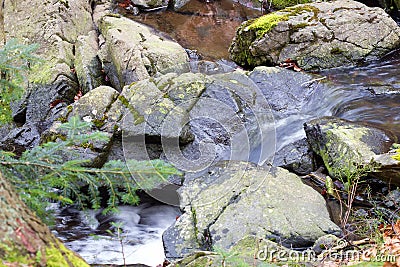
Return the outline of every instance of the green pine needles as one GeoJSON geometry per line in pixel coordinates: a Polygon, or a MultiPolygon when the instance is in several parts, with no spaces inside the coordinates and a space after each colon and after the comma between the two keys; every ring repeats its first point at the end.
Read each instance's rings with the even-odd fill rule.
{"type": "Polygon", "coordinates": [[[13,184],[26,204],[46,223],[50,223],[52,218],[48,208],[51,202],[58,202],[62,204],[73,204],[81,208],[90,207],[96,209],[100,208],[102,197],[100,193],[100,188],[106,188],[108,192],[107,207],[104,212],[114,211],[119,204],[137,204],[139,200],[135,192],[139,189],[151,189],[156,184],[166,180],[171,175],[180,175],[179,171],[169,164],[161,160],[143,161],[130,160],[126,162],[118,161],[109,161],[101,168],[91,168],[85,167],[86,160],[82,160],[74,150],[82,145],[107,140],[106,134],[98,131],[91,131],[91,124],[80,120],[78,117],[71,117],[68,122],[61,125],[61,130],[66,132],[66,137],[56,142],[49,142],[24,152],[19,159],[11,152],[0,151],[0,169],[13,184]],[[145,181],[147,183],[138,185],[131,175],[140,177],[140,181],[145,181]],[[66,161],[65,153],[69,154],[66,161]]]}
{"type": "Polygon", "coordinates": [[[23,86],[25,74],[29,69],[29,64],[40,61],[34,54],[34,53],[38,47],[36,44],[28,45],[19,44],[16,39],[10,39],[4,46],[0,48],[0,125],[5,123],[11,121],[11,112],[10,103],[14,102],[20,99],[20,98],[24,92],[23,86]]]}

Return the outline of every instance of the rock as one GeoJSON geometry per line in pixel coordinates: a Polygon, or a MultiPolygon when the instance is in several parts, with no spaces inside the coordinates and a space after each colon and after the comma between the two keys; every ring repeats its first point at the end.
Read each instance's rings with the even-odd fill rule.
{"type": "Polygon", "coordinates": [[[148,157],[144,144],[162,144],[163,156],[182,170],[198,172],[198,168],[208,167],[211,163],[222,159],[251,160],[258,162],[272,155],[274,136],[273,121],[268,104],[252,80],[242,71],[208,75],[197,73],[168,73],[158,77],[140,81],[124,88],[120,96],[107,113],[108,121],[104,127],[106,131],[111,132],[113,128],[122,131],[124,149],[136,159],[148,157]]]}
{"type": "Polygon", "coordinates": [[[239,28],[229,50],[232,58],[235,62],[243,66],[254,67],[260,65],[275,65],[288,59],[296,61],[299,67],[305,70],[316,70],[356,64],[363,61],[377,59],[400,45],[400,28],[381,8],[370,8],[358,2],[347,0],[338,0],[330,2],[322,2],[298,5],[275,12],[256,19],[244,22],[239,28]]]}
{"type": "Polygon", "coordinates": [[[137,6],[141,8],[149,9],[163,7],[167,7],[168,5],[168,0],[133,0],[131,1],[134,6],[137,6]]]}
{"type": "Polygon", "coordinates": [[[73,66],[74,56],[74,45],[79,35],[87,35],[93,28],[90,3],[84,0],[72,1],[64,1],[58,0],[53,2],[35,1],[25,2],[8,2],[5,6],[5,28],[9,39],[13,37],[27,42],[39,44],[38,54],[45,62],[44,64],[33,66],[30,79],[32,83],[43,84],[50,84],[55,80],[69,77],[60,77],[60,74],[68,76],[71,76],[70,68],[73,66]]]}
{"type": "Polygon", "coordinates": [[[184,186],[180,189],[181,207],[185,213],[164,233],[163,238],[167,258],[179,258],[199,249],[209,249],[216,247],[225,250],[229,250],[243,238],[247,236],[264,239],[280,243],[287,247],[301,247],[311,245],[320,237],[326,234],[340,234],[339,229],[329,218],[324,199],[310,187],[303,184],[300,178],[281,168],[272,168],[268,170],[245,162],[227,161],[210,168],[206,174],[195,179],[185,181],[184,186]]]}
{"type": "MultiPolygon", "coordinates": [[[[81,120],[92,123],[97,130],[101,128],[107,121],[106,113],[117,98],[119,94],[115,89],[107,86],[100,86],[88,92],[88,93],[74,103],[63,110],[62,119],[64,120],[68,120],[73,116],[78,116],[81,120]]],[[[63,155],[65,161],[78,158],[81,159],[85,159],[89,161],[85,166],[96,167],[101,167],[106,162],[112,143],[113,131],[105,133],[107,137],[106,140],[92,142],[87,146],[79,147],[75,147],[73,151],[64,151],[63,155]]],[[[61,122],[57,120],[49,129],[42,134],[42,142],[53,141],[57,141],[62,136],[66,136],[66,132],[59,129],[61,122]]],[[[90,133],[92,129],[87,132],[90,133]]]]}
{"type": "Polygon", "coordinates": [[[188,56],[185,50],[178,44],[153,33],[150,28],[141,24],[125,18],[106,15],[99,21],[99,29],[105,40],[100,46],[100,57],[104,65],[105,71],[113,87],[120,91],[125,86],[137,81],[145,79],[155,74],[159,71],[181,64],[188,62],[188,56]]]}
{"type": "Polygon", "coordinates": [[[76,74],[81,88],[82,93],[84,94],[97,87],[104,84],[104,76],[102,71],[102,66],[99,58],[97,54],[99,49],[98,44],[98,39],[96,31],[91,31],[88,35],[84,36],[79,36],[77,40],[75,51],[75,58],[74,62],[76,74]]]}
{"type": "Polygon", "coordinates": [[[321,157],[331,177],[334,177],[339,179],[358,172],[360,167],[367,171],[371,171],[377,168],[376,172],[372,172],[371,175],[395,184],[400,184],[399,162],[395,160],[387,153],[391,144],[397,139],[394,136],[380,129],[332,117],[325,117],[327,118],[318,119],[305,124],[305,129],[308,141],[313,151],[321,157]]]}
{"type": "Polygon", "coordinates": [[[30,88],[24,99],[15,107],[14,118],[18,118],[18,123],[24,124],[19,128],[17,128],[0,142],[0,146],[7,148],[18,147],[23,151],[38,144],[42,134],[63,114],[63,111],[67,104],[72,102],[75,94],[75,87],[70,80],[66,79],[49,85],[37,85],[30,88]]]}
{"type": "Polygon", "coordinates": [[[116,90],[110,87],[106,86],[100,86],[92,90],[82,97],[69,107],[69,111],[66,120],[72,116],[79,116],[82,120],[93,123],[99,129],[107,122],[107,118],[106,114],[116,100],[119,94],[116,90]]]}
{"type": "Polygon", "coordinates": [[[271,262],[286,262],[290,261],[294,262],[298,265],[311,266],[311,262],[317,262],[320,254],[340,245],[347,245],[345,241],[333,235],[326,235],[317,239],[312,248],[300,250],[288,249],[274,242],[261,238],[257,238],[254,236],[246,236],[240,240],[229,250],[224,250],[217,248],[213,251],[200,251],[192,253],[179,260],[172,261],[168,267],[191,266],[203,266],[216,267],[224,265],[229,267],[242,266],[275,266],[271,262]]]}
{"type": "Polygon", "coordinates": [[[171,3],[172,1],[172,6],[175,11],[179,10],[181,8],[189,2],[191,0],[172,0],[171,3]]]}
{"type": "Polygon", "coordinates": [[[306,139],[303,138],[287,145],[275,153],[273,164],[275,166],[281,167],[286,169],[299,175],[306,175],[312,172],[314,168],[313,167],[312,153],[310,153],[308,144],[306,139]]]}
{"type": "Polygon", "coordinates": [[[19,155],[27,149],[30,149],[34,147],[39,144],[40,140],[40,134],[38,129],[38,125],[34,123],[26,123],[21,127],[15,128],[10,131],[5,137],[3,137],[0,143],[0,149],[7,151],[10,151],[18,155],[19,155]]]}
{"type": "Polygon", "coordinates": [[[190,123],[191,130],[196,137],[193,143],[187,146],[183,151],[185,159],[180,158],[173,161],[180,165],[187,159],[191,160],[190,165],[185,167],[193,170],[220,160],[240,160],[256,162],[261,162],[270,157],[274,153],[275,135],[272,113],[269,106],[262,93],[253,81],[249,78],[245,72],[239,71],[232,72],[207,76],[208,79],[205,90],[190,112],[190,118],[192,119],[190,123]]]}
{"type": "Polygon", "coordinates": [[[310,97],[315,93],[315,90],[324,90],[324,84],[319,84],[318,81],[322,76],[297,72],[293,72],[293,71],[278,67],[269,67],[261,66],[256,68],[251,72],[250,72],[248,77],[258,86],[262,93],[269,103],[275,119],[277,120],[289,117],[291,115],[297,114],[301,112],[305,105],[308,105],[310,97]]]}
{"type": "Polygon", "coordinates": [[[70,1],[57,0],[49,2],[33,0],[26,2],[8,1],[4,7],[4,26],[8,38],[16,38],[25,43],[37,43],[39,47],[37,54],[43,61],[37,64],[32,64],[28,79],[26,96],[19,103],[13,106],[13,118],[19,124],[26,124],[14,131],[23,133],[23,138],[18,140],[17,136],[3,140],[3,145],[7,143],[9,147],[20,146],[25,146],[29,148],[38,143],[40,136],[61,114],[61,110],[73,101],[79,87],[75,75],[71,70],[74,65],[75,56],[74,55],[75,45],[79,36],[86,35],[94,29],[91,14],[91,7],[89,2],[84,0],[70,1]]]}
{"type": "MultiPolygon", "coordinates": [[[[154,140],[153,142],[161,142],[161,138],[172,139],[178,138],[181,143],[188,143],[193,139],[186,125],[188,118],[188,114],[186,110],[178,105],[180,100],[174,99],[174,90],[170,90],[169,92],[160,90],[158,86],[158,80],[152,79],[147,79],[133,84],[130,86],[125,86],[121,94],[111,108],[107,115],[109,117],[111,124],[106,125],[106,129],[115,128],[113,122],[121,121],[119,127],[126,138],[130,137],[134,138],[143,137],[154,140]],[[170,125],[164,121],[168,115],[174,118],[170,125]]],[[[201,86],[197,92],[196,87],[192,88],[188,87],[179,89],[184,90],[188,90],[194,89],[191,94],[181,90],[182,99],[185,97],[191,97],[194,99],[201,94],[201,86]]]]}

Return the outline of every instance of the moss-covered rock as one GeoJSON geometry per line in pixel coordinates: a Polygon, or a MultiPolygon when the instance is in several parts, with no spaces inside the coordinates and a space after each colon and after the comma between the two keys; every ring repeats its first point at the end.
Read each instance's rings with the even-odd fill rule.
{"type": "Polygon", "coordinates": [[[88,93],[83,96],[73,104],[72,104],[70,109],[65,109],[66,115],[66,119],[72,116],[78,116],[83,120],[92,122],[99,130],[107,121],[107,112],[111,107],[113,103],[118,99],[119,93],[114,89],[110,87],[106,86],[100,86],[88,92],[88,93]]]}
{"type": "Polygon", "coordinates": [[[316,70],[354,64],[358,62],[375,59],[398,47],[400,43],[400,28],[381,8],[370,8],[358,2],[347,0],[336,0],[338,1],[303,4],[287,8],[244,23],[238,28],[237,33],[229,49],[232,59],[239,64],[248,67],[254,67],[260,65],[276,65],[288,59],[296,61],[300,67],[306,70],[316,70]]]}
{"type": "Polygon", "coordinates": [[[311,188],[303,184],[300,178],[280,168],[264,169],[245,162],[237,162],[231,161],[218,164],[208,170],[208,174],[187,182],[180,190],[182,208],[186,212],[163,235],[167,256],[171,258],[181,257],[190,252],[200,249],[210,250],[213,246],[227,251],[237,245],[239,241],[248,236],[269,240],[282,244],[287,247],[294,247],[310,245],[318,238],[328,233],[339,234],[339,229],[329,218],[324,199],[311,188]]]}
{"type": "Polygon", "coordinates": [[[96,31],[91,31],[85,36],[78,36],[75,51],[75,57],[74,62],[75,70],[80,86],[81,90],[84,94],[93,89],[103,84],[104,84],[104,74],[102,71],[102,65],[99,58],[97,54],[99,49],[98,44],[98,39],[96,31]]]}
{"type": "Polygon", "coordinates": [[[13,118],[19,125],[27,124],[16,130],[26,137],[22,138],[17,136],[6,138],[10,148],[11,146],[28,148],[38,144],[40,134],[48,128],[60,115],[62,109],[72,102],[80,87],[76,80],[73,70],[75,58],[75,45],[79,36],[86,35],[94,29],[91,14],[91,7],[89,1],[82,0],[72,1],[61,0],[49,1],[35,0],[31,1],[7,1],[4,6],[4,28],[8,38],[15,38],[24,43],[36,43],[39,47],[36,53],[41,60],[38,64],[31,64],[31,70],[26,85],[27,91],[22,100],[13,107],[13,118]]]}
{"type": "Polygon", "coordinates": [[[331,117],[327,117],[321,119],[313,120],[305,125],[305,129],[308,141],[313,151],[321,157],[330,175],[336,178],[343,179],[356,173],[360,167],[366,170],[372,170],[372,175],[395,184],[400,184],[399,162],[391,158],[391,154],[387,154],[392,143],[396,141],[395,136],[380,129],[331,117]]]}
{"type": "Polygon", "coordinates": [[[114,88],[121,90],[124,86],[136,81],[145,79],[155,74],[159,71],[170,68],[170,67],[188,62],[188,57],[186,51],[178,44],[172,41],[166,39],[154,33],[150,28],[146,26],[126,18],[106,15],[100,20],[99,27],[101,34],[105,37],[105,42],[101,49],[100,56],[102,61],[105,66],[105,70],[114,88]]]}

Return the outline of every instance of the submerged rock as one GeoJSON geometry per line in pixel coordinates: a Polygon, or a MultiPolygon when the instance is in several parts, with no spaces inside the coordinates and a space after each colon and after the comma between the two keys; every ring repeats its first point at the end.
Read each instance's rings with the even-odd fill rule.
{"type": "Polygon", "coordinates": [[[260,65],[275,65],[289,59],[297,62],[298,66],[306,70],[316,70],[356,64],[363,61],[377,59],[400,45],[400,27],[381,8],[370,8],[361,3],[349,0],[339,0],[330,2],[322,2],[299,5],[275,12],[256,19],[244,22],[239,28],[230,48],[231,58],[237,63],[244,66],[253,67],[260,65]]]}
{"type": "Polygon", "coordinates": [[[364,170],[364,172],[372,172],[371,175],[395,184],[400,184],[399,162],[390,157],[394,154],[388,154],[390,146],[397,139],[392,135],[387,133],[383,130],[376,128],[332,117],[318,119],[305,124],[305,129],[308,142],[315,153],[321,157],[328,171],[331,176],[340,179],[364,170]]]}
{"type": "Polygon", "coordinates": [[[303,184],[300,178],[281,168],[273,168],[269,170],[244,162],[229,161],[220,163],[208,170],[208,174],[186,182],[180,190],[181,206],[185,213],[164,233],[163,238],[167,259],[179,258],[199,249],[219,248],[225,250],[229,250],[245,237],[249,236],[269,240],[282,244],[287,247],[301,247],[311,245],[320,237],[328,233],[339,234],[340,230],[329,218],[324,199],[310,187],[303,184]]]}

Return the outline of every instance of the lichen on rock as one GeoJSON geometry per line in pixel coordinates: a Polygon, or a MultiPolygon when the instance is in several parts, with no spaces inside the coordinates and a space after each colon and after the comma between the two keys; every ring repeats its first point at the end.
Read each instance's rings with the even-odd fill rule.
{"type": "Polygon", "coordinates": [[[342,66],[350,65],[369,60],[377,59],[400,45],[400,27],[381,8],[370,8],[358,2],[350,0],[337,0],[330,2],[324,2],[296,5],[243,23],[239,28],[229,50],[232,58],[236,63],[248,67],[254,67],[260,65],[276,65],[288,59],[297,61],[298,66],[306,70],[317,70],[342,66]]]}

